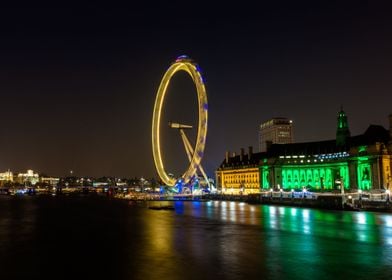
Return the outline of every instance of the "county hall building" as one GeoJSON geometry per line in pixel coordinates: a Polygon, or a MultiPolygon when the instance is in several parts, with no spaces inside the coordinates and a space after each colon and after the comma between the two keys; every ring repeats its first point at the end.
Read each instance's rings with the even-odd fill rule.
{"type": "Polygon", "coordinates": [[[389,117],[389,130],[379,125],[370,125],[362,135],[350,136],[346,113],[342,110],[338,113],[336,139],[316,142],[279,144],[268,142],[264,152],[253,153],[251,146],[246,154],[243,148],[239,155],[228,153],[216,172],[216,180],[218,188],[224,193],[237,194],[249,194],[271,189],[282,189],[286,191],[305,188],[316,191],[338,189],[342,184],[345,189],[359,189],[363,190],[384,189],[391,189],[392,180],[391,175],[392,143],[392,113],[389,117]]]}

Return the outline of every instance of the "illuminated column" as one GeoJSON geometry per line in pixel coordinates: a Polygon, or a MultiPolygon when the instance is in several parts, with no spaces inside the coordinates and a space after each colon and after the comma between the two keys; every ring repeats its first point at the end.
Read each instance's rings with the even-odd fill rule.
{"type": "Polygon", "coordinates": [[[357,182],[356,171],[355,173],[356,168],[355,166],[355,162],[351,161],[349,161],[348,164],[349,182],[351,188],[354,188],[358,186],[357,182]]]}
{"type": "Polygon", "coordinates": [[[391,186],[390,187],[391,173],[391,157],[388,155],[384,155],[383,154],[381,163],[382,171],[382,184],[385,189],[389,189],[391,186]]]}
{"type": "Polygon", "coordinates": [[[372,160],[371,165],[372,172],[371,181],[369,185],[369,189],[379,189],[381,185],[380,174],[379,162],[379,158],[376,158],[372,160]]]}
{"type": "Polygon", "coordinates": [[[383,186],[382,181],[383,183],[382,176],[382,157],[380,156],[376,156],[373,160],[372,166],[375,171],[374,174],[375,175],[374,178],[373,183],[371,186],[372,189],[381,189],[383,186]]]}

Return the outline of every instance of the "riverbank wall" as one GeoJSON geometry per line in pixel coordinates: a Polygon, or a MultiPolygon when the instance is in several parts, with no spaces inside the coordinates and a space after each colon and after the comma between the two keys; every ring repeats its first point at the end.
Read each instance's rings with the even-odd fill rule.
{"type": "Polygon", "coordinates": [[[280,197],[268,196],[257,194],[252,194],[248,195],[210,195],[209,199],[215,200],[234,201],[241,201],[253,204],[270,205],[275,205],[299,207],[314,208],[333,210],[373,211],[388,212],[392,212],[392,203],[389,201],[376,201],[357,199],[348,199],[339,195],[325,195],[319,196],[315,195],[306,197],[280,197]]]}

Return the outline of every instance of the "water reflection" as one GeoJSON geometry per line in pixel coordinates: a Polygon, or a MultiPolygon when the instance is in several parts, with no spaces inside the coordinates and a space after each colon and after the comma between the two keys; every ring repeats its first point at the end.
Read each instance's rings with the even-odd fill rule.
{"type": "Polygon", "coordinates": [[[66,267],[68,280],[75,273],[93,279],[103,275],[110,279],[329,279],[362,279],[366,278],[385,279],[392,276],[392,215],[379,213],[325,211],[300,208],[253,205],[237,202],[174,202],[175,211],[153,211],[142,205],[129,205],[123,201],[91,200],[86,199],[71,203],[66,199],[55,202],[50,199],[43,200],[25,199],[16,204],[7,198],[0,206],[0,263],[8,265],[2,270],[8,280],[14,271],[18,271],[17,260],[22,259],[36,260],[22,274],[47,279],[60,278],[56,274],[71,257],[78,261],[66,267]],[[68,207],[63,207],[57,202],[67,202],[68,207]],[[45,263],[54,266],[50,271],[45,263]]]}
{"type": "Polygon", "coordinates": [[[386,244],[391,246],[392,248],[392,215],[390,216],[382,216],[381,218],[382,222],[386,225],[385,226],[381,228],[383,228],[383,232],[382,233],[384,237],[385,235],[385,240],[386,244]]]}
{"type": "MultiPolygon", "coordinates": [[[[365,212],[350,212],[328,211],[310,209],[270,206],[261,206],[232,202],[214,202],[204,203],[202,208],[198,208],[198,212],[191,210],[195,206],[189,203],[181,215],[192,215],[199,218],[204,218],[224,223],[220,238],[218,242],[222,260],[228,265],[235,268],[242,261],[241,252],[248,250],[247,254],[256,258],[264,256],[263,261],[259,263],[260,267],[259,273],[263,272],[264,277],[279,278],[290,278],[294,275],[301,274],[303,278],[308,279],[328,277],[354,276],[360,278],[364,275],[391,275],[392,271],[388,266],[392,260],[392,214],[365,212]],[[329,269],[332,265],[333,269],[329,269]]],[[[250,259],[250,264],[256,261],[250,259]]]]}
{"type": "Polygon", "coordinates": [[[8,256],[16,254],[18,250],[22,250],[21,244],[30,242],[31,239],[34,238],[36,226],[36,213],[37,207],[33,200],[28,198],[22,201],[18,197],[14,197],[11,199],[0,197],[3,211],[0,212],[0,248],[4,248],[8,256]]]}
{"type": "Polygon", "coordinates": [[[389,233],[392,226],[392,215],[372,212],[349,212],[327,211],[311,209],[273,206],[263,206],[251,205],[241,202],[210,201],[205,203],[197,202],[178,202],[176,205],[176,214],[204,218],[226,222],[230,224],[249,225],[263,226],[263,228],[276,230],[293,233],[348,240],[358,242],[390,244],[390,235],[384,233],[389,233]]]}

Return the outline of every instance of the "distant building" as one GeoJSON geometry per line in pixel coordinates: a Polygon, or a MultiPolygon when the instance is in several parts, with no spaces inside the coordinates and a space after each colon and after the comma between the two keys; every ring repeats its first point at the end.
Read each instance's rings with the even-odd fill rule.
{"type": "Polygon", "coordinates": [[[27,172],[25,173],[20,173],[18,174],[16,179],[17,183],[22,184],[28,183],[32,185],[35,185],[38,181],[39,183],[39,174],[34,172],[33,170],[27,170],[27,172]]]}
{"type": "Polygon", "coordinates": [[[274,118],[264,122],[260,125],[259,134],[259,151],[264,153],[267,149],[271,144],[286,144],[293,143],[293,124],[292,120],[285,118],[274,118]]]}
{"type": "Polygon", "coordinates": [[[12,171],[8,170],[8,171],[1,173],[0,174],[0,186],[5,186],[7,182],[8,183],[12,183],[12,185],[35,185],[38,183],[44,184],[46,185],[55,186],[59,183],[60,179],[59,178],[51,177],[40,177],[38,173],[36,173],[32,170],[27,170],[26,173],[20,173],[14,174],[12,171]]]}
{"type": "Polygon", "coordinates": [[[11,182],[13,182],[13,174],[9,169],[8,171],[1,173],[0,174],[0,186],[2,186],[6,183],[11,182]]]}
{"type": "Polygon", "coordinates": [[[60,178],[52,177],[41,177],[40,180],[41,183],[48,185],[53,186],[53,187],[58,185],[60,180],[60,178]]]}

